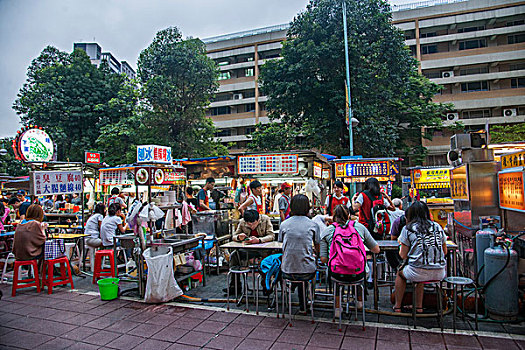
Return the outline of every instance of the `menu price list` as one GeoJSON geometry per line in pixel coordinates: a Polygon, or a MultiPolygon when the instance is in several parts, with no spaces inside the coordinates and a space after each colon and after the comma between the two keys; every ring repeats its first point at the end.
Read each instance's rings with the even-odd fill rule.
{"type": "Polygon", "coordinates": [[[255,155],[251,156],[241,156],[238,160],[238,170],[240,174],[253,174],[276,173],[297,173],[298,169],[298,155],[266,155],[262,156],[255,155]]]}

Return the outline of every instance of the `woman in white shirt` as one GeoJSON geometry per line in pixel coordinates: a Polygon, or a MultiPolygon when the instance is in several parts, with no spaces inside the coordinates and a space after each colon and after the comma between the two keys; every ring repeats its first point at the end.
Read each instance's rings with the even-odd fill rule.
{"type": "Polygon", "coordinates": [[[91,235],[86,240],[86,244],[91,247],[98,248],[102,246],[102,241],[100,238],[100,229],[105,215],[106,209],[105,205],[102,203],[98,203],[95,208],[94,213],[87,221],[85,227],[85,233],[91,235]]]}
{"type": "Polygon", "coordinates": [[[108,210],[108,214],[103,220],[100,229],[100,235],[103,247],[113,247],[113,238],[116,234],[118,229],[121,233],[125,233],[125,230],[123,226],[123,221],[121,217],[121,207],[119,203],[114,203],[109,206],[108,210]]]}

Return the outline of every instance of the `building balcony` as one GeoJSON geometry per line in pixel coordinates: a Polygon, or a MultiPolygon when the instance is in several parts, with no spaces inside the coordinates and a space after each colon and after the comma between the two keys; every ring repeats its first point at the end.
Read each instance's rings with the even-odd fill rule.
{"type": "Polygon", "coordinates": [[[456,51],[445,52],[433,54],[422,55],[421,66],[422,70],[442,68],[459,67],[469,65],[492,63],[525,59],[525,43],[518,43],[520,44],[505,45],[482,48],[476,49],[456,51]]]}
{"type": "MultiPolygon", "coordinates": [[[[221,129],[232,128],[240,127],[255,126],[257,123],[255,118],[246,118],[242,119],[220,120],[214,120],[212,119],[214,124],[217,129],[221,129]]],[[[268,124],[270,121],[268,117],[264,116],[259,118],[259,123],[264,124],[268,124]]]]}
{"type": "Polygon", "coordinates": [[[249,135],[231,135],[233,136],[229,136],[215,137],[214,140],[216,141],[224,143],[231,142],[248,141],[251,140],[251,136],[250,138],[249,135]]]}
{"type": "MultiPolygon", "coordinates": [[[[481,126],[485,125],[487,121],[489,125],[513,124],[517,123],[521,123],[525,122],[525,115],[512,116],[514,117],[496,116],[484,118],[460,119],[458,121],[466,126],[470,126],[477,125],[481,126]]],[[[446,121],[442,124],[445,126],[452,125],[453,122],[446,121]]]]}
{"type": "Polygon", "coordinates": [[[238,119],[255,118],[255,113],[254,111],[252,112],[236,113],[219,115],[211,116],[210,117],[214,123],[217,121],[233,120],[238,119]]]}
{"type": "Polygon", "coordinates": [[[477,81],[483,81],[488,80],[495,81],[505,79],[520,77],[525,77],[525,70],[516,70],[512,71],[498,72],[467,75],[456,76],[448,78],[443,78],[429,79],[440,85],[461,83],[477,81]]]}
{"type": "Polygon", "coordinates": [[[222,80],[221,79],[219,89],[217,93],[229,92],[240,91],[244,90],[255,89],[255,81],[254,77],[247,77],[243,78],[222,80]],[[240,81],[240,79],[244,79],[244,81],[240,81]]]}
{"type": "Polygon", "coordinates": [[[487,91],[472,92],[441,95],[436,95],[433,99],[434,102],[447,103],[453,103],[456,109],[460,110],[469,109],[476,109],[500,107],[507,107],[521,105],[525,104],[525,88],[513,88],[511,89],[506,89],[487,91]]]}

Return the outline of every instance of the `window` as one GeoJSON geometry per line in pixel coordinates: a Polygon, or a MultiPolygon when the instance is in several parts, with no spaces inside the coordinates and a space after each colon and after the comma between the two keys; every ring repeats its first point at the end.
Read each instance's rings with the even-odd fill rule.
{"type": "Polygon", "coordinates": [[[422,45],[421,48],[421,53],[424,54],[431,54],[436,53],[438,52],[437,47],[437,45],[422,45]]]}
{"type": "Polygon", "coordinates": [[[512,78],[511,81],[511,88],[525,88],[525,78],[512,78]]]}
{"type": "Polygon", "coordinates": [[[224,106],[222,107],[215,107],[211,109],[211,115],[213,116],[220,115],[231,114],[231,110],[229,106],[224,106]]]}
{"type": "Polygon", "coordinates": [[[219,80],[226,80],[231,78],[230,72],[221,72],[219,75],[218,81],[219,80]]]}
{"type": "Polygon", "coordinates": [[[464,50],[480,48],[486,47],[486,39],[474,39],[476,40],[461,41],[459,44],[459,50],[464,50]]]}
{"type": "Polygon", "coordinates": [[[248,77],[254,76],[254,68],[246,68],[245,71],[245,76],[248,77]]]}
{"type": "Polygon", "coordinates": [[[425,38],[434,37],[436,36],[436,32],[430,32],[426,33],[421,33],[420,36],[421,38],[425,38]]]}
{"type": "Polygon", "coordinates": [[[256,131],[256,127],[246,127],[245,129],[245,133],[246,135],[250,135],[256,131]]]}
{"type": "Polygon", "coordinates": [[[469,26],[471,27],[458,28],[457,32],[460,33],[472,32],[480,30],[484,30],[485,28],[485,26],[469,26]]]}
{"type": "Polygon", "coordinates": [[[512,26],[521,25],[525,24],[525,20],[517,20],[513,21],[510,21],[506,23],[506,26],[512,26]]]}
{"type": "Polygon", "coordinates": [[[480,74],[489,73],[488,68],[486,65],[485,67],[481,67],[462,69],[460,71],[460,75],[467,75],[480,74]]]}
{"type": "Polygon", "coordinates": [[[216,137],[224,137],[231,136],[231,129],[221,129],[223,130],[219,130],[216,134],[216,137]]]}
{"type": "Polygon", "coordinates": [[[246,104],[246,112],[251,112],[255,111],[255,103],[249,103],[251,104],[246,104]]]}
{"type": "Polygon", "coordinates": [[[525,33],[520,33],[522,34],[509,35],[507,36],[508,42],[508,44],[515,44],[525,42],[525,33]]]}
{"type": "Polygon", "coordinates": [[[442,77],[442,73],[440,71],[437,71],[433,72],[423,72],[423,74],[426,78],[431,79],[435,79],[440,78],[442,77]]]}
{"type": "Polygon", "coordinates": [[[486,81],[479,81],[481,82],[476,82],[462,83],[461,86],[461,91],[464,92],[486,91],[488,91],[488,82],[486,81]]]}
{"type": "Polygon", "coordinates": [[[485,109],[481,110],[477,110],[463,111],[461,115],[461,119],[469,119],[484,118],[491,117],[491,111],[488,109],[485,109]]]}
{"type": "Polygon", "coordinates": [[[525,70],[525,63],[516,63],[518,64],[513,64],[509,65],[509,71],[520,70],[525,70]]]}

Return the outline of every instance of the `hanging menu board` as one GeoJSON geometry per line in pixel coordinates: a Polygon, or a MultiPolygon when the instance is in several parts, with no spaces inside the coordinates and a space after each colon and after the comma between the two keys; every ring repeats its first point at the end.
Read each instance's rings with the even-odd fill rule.
{"type": "Polygon", "coordinates": [[[37,196],[50,195],[80,193],[83,191],[83,176],[82,171],[39,171],[31,172],[31,193],[37,196]]]}
{"type": "Polygon", "coordinates": [[[238,174],[273,174],[277,173],[284,174],[296,174],[298,171],[298,154],[280,154],[276,155],[256,155],[238,156],[238,174]]]}
{"type": "Polygon", "coordinates": [[[120,169],[118,168],[113,168],[111,169],[100,169],[99,173],[100,175],[100,185],[130,185],[134,184],[134,174],[127,168],[120,169]]]}
{"type": "Polygon", "coordinates": [[[369,162],[342,162],[336,164],[336,177],[386,177],[390,176],[390,161],[371,161],[369,162]]]}
{"type": "Polygon", "coordinates": [[[522,169],[518,171],[502,172],[498,173],[499,194],[500,208],[518,211],[525,212],[525,197],[524,174],[524,170],[522,169]]]}

